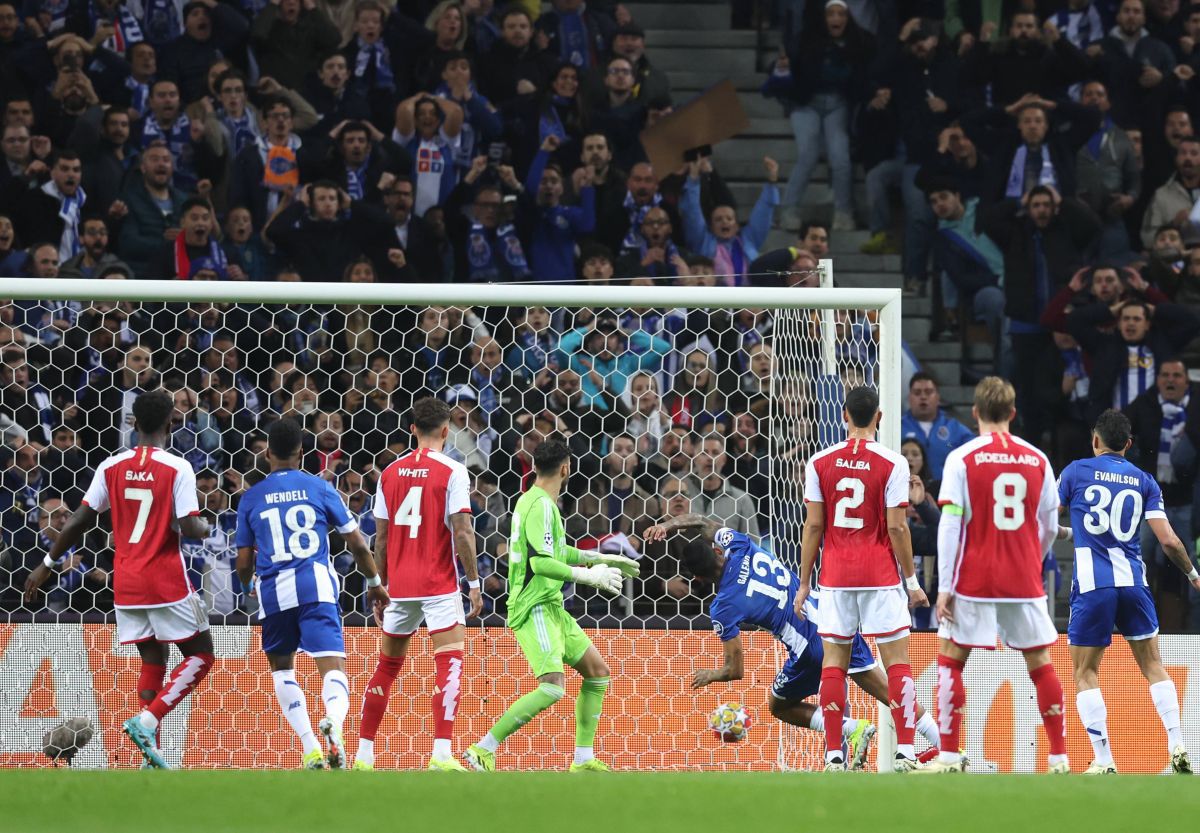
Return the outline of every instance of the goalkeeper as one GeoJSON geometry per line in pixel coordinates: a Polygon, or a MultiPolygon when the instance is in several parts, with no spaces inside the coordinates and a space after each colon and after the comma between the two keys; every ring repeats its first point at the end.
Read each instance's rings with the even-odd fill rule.
{"type": "Polygon", "coordinates": [[[536,477],[534,485],[520,497],[512,514],[509,559],[508,623],[540,684],[513,703],[484,737],[465,751],[464,760],[477,771],[494,771],[496,751],[500,743],[564,696],[564,664],[572,667],[584,677],[576,705],[576,751],[570,772],[609,772],[609,767],[594,756],[593,743],[611,671],[576,621],[565,610],[561,589],[564,582],[584,583],[616,596],[622,590],[623,576],[634,577],[640,572],[635,561],[621,556],[581,550],[566,545],[557,499],[570,471],[570,452],[564,441],[547,438],[532,454],[536,477]]]}

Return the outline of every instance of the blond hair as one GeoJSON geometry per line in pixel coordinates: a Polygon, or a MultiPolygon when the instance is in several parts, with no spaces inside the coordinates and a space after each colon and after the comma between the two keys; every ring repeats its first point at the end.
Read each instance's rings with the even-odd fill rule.
{"type": "Polygon", "coordinates": [[[1004,423],[1011,420],[1016,399],[1014,387],[1008,380],[995,376],[988,376],[981,380],[975,388],[974,403],[978,418],[981,422],[1004,423]]]}

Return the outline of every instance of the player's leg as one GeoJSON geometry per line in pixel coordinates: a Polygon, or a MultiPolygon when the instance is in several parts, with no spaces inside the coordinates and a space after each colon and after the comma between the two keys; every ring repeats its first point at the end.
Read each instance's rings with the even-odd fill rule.
{"type": "Polygon", "coordinates": [[[435,687],[431,699],[431,706],[434,723],[434,741],[430,767],[442,770],[462,770],[453,755],[454,724],[460,700],[465,641],[465,617],[461,595],[457,594],[425,603],[426,620],[433,646],[435,667],[435,687]]]}
{"type": "Polygon", "coordinates": [[[1191,766],[1181,729],[1179,700],[1175,684],[1163,666],[1159,650],[1157,635],[1148,638],[1138,639],[1129,638],[1129,646],[1143,674],[1149,683],[1152,700],[1166,731],[1173,770],[1178,773],[1191,773],[1191,766]]]}
{"type": "MultiPolygon", "coordinates": [[[[166,665],[169,654],[169,644],[160,643],[152,637],[136,644],[141,661],[137,693],[139,705],[144,709],[152,703],[163,687],[166,671],[166,665]]],[[[159,734],[156,730],[154,745],[159,748],[159,734]]]]}
{"type": "Polygon", "coordinates": [[[1070,773],[1066,744],[1065,704],[1062,684],[1050,659],[1049,648],[1058,641],[1058,633],[1042,599],[1018,603],[996,604],[998,628],[1008,646],[1022,652],[1037,693],[1038,704],[1049,745],[1048,771],[1053,774],[1070,773]]]}
{"type": "Polygon", "coordinates": [[[819,704],[825,718],[826,750],[826,771],[835,771],[845,768],[841,727],[840,723],[847,713],[846,701],[847,697],[846,684],[853,640],[858,633],[860,620],[859,597],[856,591],[830,590],[823,592],[818,613],[818,632],[822,641],[823,656],[819,698],[819,704]]]}
{"type": "Polygon", "coordinates": [[[550,708],[564,696],[563,637],[557,619],[547,612],[555,609],[547,605],[536,605],[531,611],[528,618],[512,631],[538,683],[536,688],[514,701],[486,735],[466,750],[463,757],[470,767],[478,771],[490,771],[495,769],[495,752],[503,741],[543,711],[550,708]]]}
{"type": "Polygon", "coordinates": [[[196,594],[176,604],[147,610],[149,627],[158,641],[175,643],[184,657],[174,669],[165,684],[155,697],[136,717],[126,721],[123,728],[155,766],[166,767],[165,763],[157,753],[150,755],[143,743],[150,742],[163,719],[202,682],[215,662],[214,650],[204,605],[196,594]]]}
{"type": "Polygon", "coordinates": [[[911,618],[906,592],[898,588],[862,593],[864,609],[862,633],[874,636],[888,679],[888,700],[897,737],[896,770],[906,772],[916,768],[916,758],[913,743],[917,720],[915,688],[908,651],[908,635],[911,628],[911,618]]]}
{"type": "MultiPolygon", "coordinates": [[[[294,653],[284,652],[283,647],[276,642],[267,653],[267,657],[280,710],[302,744],[303,766],[307,769],[324,769],[325,763],[310,721],[306,693],[297,681],[294,666],[294,653]]],[[[263,621],[264,643],[268,640],[266,622],[279,616],[285,616],[292,611],[284,611],[263,621]]]]}
{"type": "Polygon", "coordinates": [[[1118,628],[1126,638],[1142,673],[1148,682],[1152,700],[1166,731],[1173,771],[1186,774],[1192,772],[1188,753],[1180,726],[1180,710],[1178,694],[1174,683],[1162,664],[1158,643],[1158,620],[1153,600],[1148,587],[1118,588],[1119,598],[1116,621],[1118,628]]]}
{"type": "Polygon", "coordinates": [[[571,771],[608,771],[608,766],[594,757],[594,741],[611,673],[608,665],[575,620],[564,610],[560,615],[570,622],[563,622],[565,656],[568,662],[583,678],[576,704],[576,749],[571,771]]]}
{"type": "MultiPolygon", "coordinates": [[[[777,674],[771,690],[768,702],[771,715],[783,722],[819,733],[825,734],[824,714],[808,699],[819,693],[823,658],[822,644],[818,641],[810,644],[801,655],[792,655],[777,674]]],[[[847,714],[842,717],[842,733],[848,747],[851,766],[861,765],[868,753],[870,744],[876,732],[875,726],[867,720],[854,718],[847,714]]],[[[850,668],[855,667],[857,650],[853,649],[850,668]]]]}
{"type": "Polygon", "coordinates": [[[378,728],[386,711],[392,687],[403,666],[410,638],[421,622],[422,613],[419,601],[402,600],[391,602],[384,611],[379,655],[376,668],[368,682],[364,695],[360,724],[358,747],[355,758],[354,770],[373,770],[375,760],[374,749],[378,728]]]}
{"type": "Polygon", "coordinates": [[[322,678],[321,697],[326,714],[319,723],[319,730],[326,742],[326,760],[330,768],[346,767],[347,757],[342,729],[350,705],[349,682],[345,673],[345,646],[339,606],[332,602],[318,602],[302,605],[296,610],[300,650],[312,657],[322,678]]]}
{"type": "MultiPolygon", "coordinates": [[[[877,664],[866,667],[857,666],[853,656],[849,673],[850,678],[858,687],[877,701],[890,706],[889,683],[888,677],[877,664]]],[[[918,702],[916,706],[917,719],[916,724],[916,731],[924,737],[932,749],[937,749],[940,742],[938,725],[931,713],[927,712],[918,702]]]]}
{"type": "Polygon", "coordinates": [[[1068,642],[1077,694],[1076,698],[1077,712],[1093,749],[1093,760],[1085,774],[1104,774],[1116,772],[1107,727],[1107,708],[1099,685],[1098,674],[1105,650],[1111,643],[1112,631],[1115,620],[1117,592],[1115,588],[1098,588],[1084,594],[1072,589],[1068,637],[1068,642]]]}

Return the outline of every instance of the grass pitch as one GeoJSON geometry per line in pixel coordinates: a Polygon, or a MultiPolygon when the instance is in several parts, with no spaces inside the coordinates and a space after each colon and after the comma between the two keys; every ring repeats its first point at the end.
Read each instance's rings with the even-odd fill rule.
{"type": "Polygon", "coordinates": [[[297,833],[343,831],[436,831],[604,833],[692,833],[710,830],[749,833],[782,829],[892,831],[964,830],[979,833],[1167,830],[1200,815],[1200,783],[1182,777],[1122,776],[1099,778],[995,775],[922,777],[762,773],[620,773],[609,776],[548,773],[447,774],[419,772],[187,771],[170,772],[33,770],[0,772],[0,831],[17,833],[163,830],[173,833],[297,833]]]}

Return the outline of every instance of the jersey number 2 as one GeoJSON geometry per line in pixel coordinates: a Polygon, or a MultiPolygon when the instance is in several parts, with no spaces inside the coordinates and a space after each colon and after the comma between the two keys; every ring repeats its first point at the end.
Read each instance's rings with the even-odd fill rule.
{"type": "Polygon", "coordinates": [[[865,496],[865,486],[859,478],[846,477],[838,481],[835,488],[836,493],[849,492],[847,496],[839,499],[836,503],[833,523],[835,527],[847,529],[862,529],[864,525],[863,519],[849,516],[847,511],[859,508],[863,504],[865,496]]]}
{"type": "Polygon", "coordinates": [[[419,528],[423,517],[419,514],[421,506],[423,487],[410,487],[405,497],[397,509],[393,519],[393,526],[407,526],[409,531],[408,537],[412,539],[418,537],[419,528]]]}

